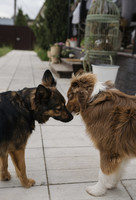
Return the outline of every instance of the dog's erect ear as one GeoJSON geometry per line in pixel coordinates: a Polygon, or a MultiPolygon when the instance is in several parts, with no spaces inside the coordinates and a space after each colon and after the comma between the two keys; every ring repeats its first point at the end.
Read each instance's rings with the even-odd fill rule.
{"type": "Polygon", "coordinates": [[[39,85],[36,90],[35,99],[36,101],[41,102],[43,99],[48,101],[51,95],[51,90],[49,88],[45,88],[43,85],[39,85]]]}
{"type": "Polygon", "coordinates": [[[82,76],[80,75],[84,74],[84,70],[83,69],[79,69],[75,74],[75,76],[82,76]]]}
{"type": "Polygon", "coordinates": [[[51,74],[50,70],[46,70],[43,76],[42,81],[43,85],[48,86],[46,87],[51,87],[56,86],[56,82],[54,78],[53,77],[52,72],[51,74]]]}

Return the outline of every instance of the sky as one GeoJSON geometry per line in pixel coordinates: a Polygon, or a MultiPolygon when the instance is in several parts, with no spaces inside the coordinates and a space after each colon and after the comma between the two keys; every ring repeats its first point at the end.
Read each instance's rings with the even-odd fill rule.
{"type": "MultiPolygon", "coordinates": [[[[22,8],[24,14],[29,14],[27,15],[31,18],[29,19],[35,19],[35,18],[37,15],[42,6],[45,1],[46,0],[16,0],[17,4],[17,8],[16,12],[17,14],[18,8],[22,8]]],[[[14,0],[0,0],[0,17],[12,18],[11,17],[13,16],[14,12],[14,0]]]]}

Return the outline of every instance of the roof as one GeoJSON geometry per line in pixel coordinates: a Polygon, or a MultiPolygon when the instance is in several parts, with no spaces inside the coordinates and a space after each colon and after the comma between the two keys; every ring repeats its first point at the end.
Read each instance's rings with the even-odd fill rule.
{"type": "Polygon", "coordinates": [[[37,15],[35,19],[36,19],[40,16],[42,16],[43,18],[45,9],[46,8],[45,3],[45,1],[43,5],[44,6],[42,6],[37,15]]]}
{"type": "Polygon", "coordinates": [[[0,18],[0,25],[14,25],[14,20],[11,18],[0,18]]]}

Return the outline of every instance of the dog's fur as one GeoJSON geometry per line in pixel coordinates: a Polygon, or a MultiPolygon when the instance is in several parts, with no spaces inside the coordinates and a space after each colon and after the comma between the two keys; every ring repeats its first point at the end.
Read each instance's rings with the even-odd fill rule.
{"type": "Polygon", "coordinates": [[[75,77],[71,80],[71,85],[68,91],[68,100],[67,107],[70,112],[80,113],[85,123],[87,131],[93,142],[95,146],[100,152],[100,170],[99,179],[98,183],[94,186],[90,186],[87,188],[87,192],[95,196],[103,195],[106,191],[108,189],[115,187],[118,182],[120,178],[120,174],[124,165],[128,159],[136,156],[136,97],[127,95],[114,88],[114,86],[110,81],[103,83],[99,82],[94,74],[89,73],[85,73],[85,74],[75,77]]]}
{"type": "Polygon", "coordinates": [[[29,188],[36,182],[32,179],[28,179],[26,174],[25,157],[25,150],[26,144],[28,139],[35,127],[35,119],[40,123],[44,123],[51,117],[58,120],[65,122],[72,120],[72,115],[68,111],[65,106],[65,101],[63,97],[60,93],[56,88],[56,83],[50,71],[48,69],[44,74],[41,85],[36,88],[25,88],[19,91],[11,91],[5,92],[0,94],[0,180],[10,180],[11,177],[8,171],[8,154],[10,154],[18,176],[23,186],[29,188]]]}

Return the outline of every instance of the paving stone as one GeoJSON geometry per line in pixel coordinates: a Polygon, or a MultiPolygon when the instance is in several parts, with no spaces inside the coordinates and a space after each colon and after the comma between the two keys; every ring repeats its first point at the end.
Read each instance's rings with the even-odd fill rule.
{"type": "Polygon", "coordinates": [[[124,188],[120,183],[117,188],[112,190],[108,190],[106,194],[104,196],[100,197],[94,197],[85,192],[85,188],[90,185],[94,185],[95,183],[80,183],[78,184],[73,184],[55,185],[51,185],[50,187],[51,195],[51,199],[54,200],[117,200],[131,200],[131,199],[128,194],[124,188]]]}
{"type": "Polygon", "coordinates": [[[122,179],[134,179],[135,176],[136,178],[136,169],[135,171],[136,167],[136,159],[133,159],[129,161],[126,166],[124,170],[122,175],[122,179]]]}
{"type": "Polygon", "coordinates": [[[136,200],[136,180],[125,180],[127,181],[122,181],[124,186],[125,186],[128,192],[133,200],[136,200]]]}
{"type": "MultiPolygon", "coordinates": [[[[36,183],[35,182],[35,186],[47,185],[47,180],[45,171],[42,171],[38,170],[36,171],[28,171],[27,174],[28,178],[30,178],[34,179],[36,183]]],[[[22,186],[19,179],[16,174],[15,172],[10,172],[11,176],[11,180],[9,181],[0,181],[0,189],[3,188],[9,188],[22,187],[22,186]]],[[[0,191],[1,193],[1,189],[0,191]]]]}
{"type": "Polygon", "coordinates": [[[36,134],[35,133],[34,131],[28,140],[27,145],[26,147],[29,148],[41,148],[42,146],[41,134],[40,133],[36,134]]]}
{"type": "Polygon", "coordinates": [[[83,147],[77,148],[46,148],[45,151],[48,174],[49,183],[51,184],[70,183],[81,182],[96,181],[98,180],[99,162],[99,154],[97,150],[93,147],[87,148],[83,147]]]}
{"type": "Polygon", "coordinates": [[[32,159],[37,158],[43,158],[43,149],[41,148],[26,148],[25,153],[25,158],[34,158],[32,159]]]}
{"type": "Polygon", "coordinates": [[[28,189],[22,188],[23,187],[19,188],[8,188],[0,189],[0,196],[1,200],[7,200],[11,199],[13,200],[17,199],[22,200],[49,200],[47,188],[46,186],[36,186],[32,187],[28,189]]]}
{"type": "Polygon", "coordinates": [[[93,146],[92,142],[91,141],[87,135],[86,135],[85,131],[85,127],[83,126],[75,126],[77,127],[71,126],[44,126],[43,128],[42,126],[43,139],[44,147],[65,147],[86,146],[93,146]]]}
{"type": "MultiPolygon", "coordinates": [[[[28,172],[33,171],[39,171],[37,170],[42,171],[40,170],[44,171],[45,169],[44,159],[39,157],[37,158],[26,158],[25,160],[26,164],[26,168],[27,172],[30,171],[28,172]]],[[[14,166],[11,160],[9,158],[9,167],[8,167],[10,172],[16,171],[15,170],[14,166]]]]}
{"type": "Polygon", "coordinates": [[[67,184],[76,183],[80,183],[92,181],[98,181],[98,178],[99,166],[95,165],[96,166],[91,166],[90,169],[75,169],[71,170],[73,169],[63,170],[64,169],[58,170],[48,170],[48,178],[49,184],[64,184],[69,183],[67,184]]]}
{"type": "Polygon", "coordinates": [[[78,147],[70,148],[72,147],[67,148],[67,147],[65,148],[45,148],[45,150],[46,158],[51,157],[49,158],[54,157],[52,158],[56,157],[54,158],[63,157],[81,157],[79,156],[85,157],[87,156],[92,158],[94,154],[95,157],[98,157],[99,155],[98,150],[97,150],[93,147],[78,147]]]}
{"type": "Polygon", "coordinates": [[[54,158],[46,158],[47,165],[47,169],[58,170],[62,170],[69,169],[69,170],[73,169],[77,170],[75,169],[91,169],[96,168],[94,167],[98,165],[98,159],[93,159],[90,157],[89,156],[83,157],[79,156],[81,157],[70,157],[54,158]]]}

